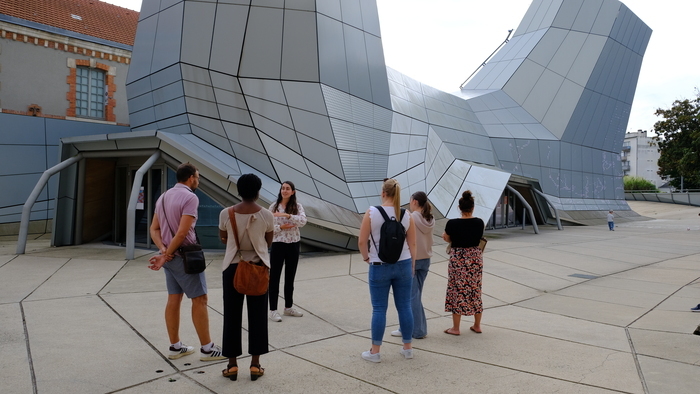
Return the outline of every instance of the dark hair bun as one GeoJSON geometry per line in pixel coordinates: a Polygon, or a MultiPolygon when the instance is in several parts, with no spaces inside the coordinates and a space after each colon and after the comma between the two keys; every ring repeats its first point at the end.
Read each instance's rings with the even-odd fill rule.
{"type": "Polygon", "coordinates": [[[472,194],[470,190],[468,190],[463,192],[462,198],[469,199],[473,198],[472,197],[472,194]]]}

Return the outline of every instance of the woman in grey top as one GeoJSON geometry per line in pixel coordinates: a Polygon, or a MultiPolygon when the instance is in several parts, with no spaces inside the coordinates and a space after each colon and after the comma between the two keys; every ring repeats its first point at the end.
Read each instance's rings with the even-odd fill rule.
{"type": "MultiPolygon", "coordinates": [[[[433,240],[433,230],[435,226],[435,221],[431,212],[432,207],[428,200],[425,192],[419,191],[414,193],[411,197],[409,206],[411,211],[411,216],[416,227],[416,246],[415,267],[411,295],[411,306],[413,314],[414,324],[412,338],[421,339],[427,337],[427,322],[424,309],[422,302],[422,292],[425,281],[428,274],[431,261],[433,240]]],[[[390,335],[398,337],[402,335],[400,330],[394,330],[390,335]]]]}

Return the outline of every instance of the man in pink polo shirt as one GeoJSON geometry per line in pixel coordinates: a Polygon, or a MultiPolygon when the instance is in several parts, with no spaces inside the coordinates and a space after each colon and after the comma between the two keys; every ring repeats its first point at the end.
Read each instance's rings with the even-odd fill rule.
{"type": "Polygon", "coordinates": [[[192,320],[201,344],[201,361],[213,361],[227,359],[221,355],[221,347],[213,343],[210,338],[207,301],[208,303],[206,281],[204,272],[197,274],[185,274],[182,258],[177,251],[181,246],[195,244],[197,240],[195,229],[199,201],[194,191],[199,186],[199,173],[195,166],[187,162],[177,168],[177,184],[157,199],[154,217],[150,229],[151,238],[158,247],[161,254],[149,259],[149,268],[157,271],[162,267],[165,273],[168,296],[165,313],[166,325],[170,341],[168,359],[176,359],[194,353],[194,347],[183,344],[179,339],[180,312],[183,293],[192,300],[192,320]]]}

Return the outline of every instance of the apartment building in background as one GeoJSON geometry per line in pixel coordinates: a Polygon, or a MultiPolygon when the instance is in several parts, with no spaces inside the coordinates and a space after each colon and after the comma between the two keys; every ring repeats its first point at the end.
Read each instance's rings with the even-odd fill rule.
{"type": "Polygon", "coordinates": [[[667,183],[658,174],[659,167],[657,163],[660,156],[658,146],[654,145],[652,138],[646,130],[639,130],[636,132],[630,132],[626,133],[624,140],[621,154],[622,168],[624,176],[634,176],[643,178],[649,180],[658,188],[667,183]]]}

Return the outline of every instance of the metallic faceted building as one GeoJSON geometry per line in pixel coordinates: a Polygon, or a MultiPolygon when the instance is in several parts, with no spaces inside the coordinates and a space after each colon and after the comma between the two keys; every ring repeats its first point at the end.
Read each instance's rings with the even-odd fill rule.
{"type": "Polygon", "coordinates": [[[235,197],[237,177],[246,172],[256,172],[263,180],[262,200],[271,202],[283,180],[293,180],[311,223],[303,236],[308,241],[336,248],[354,248],[362,212],[378,202],[382,178],[395,177],[403,187],[403,204],[414,191],[424,190],[441,217],[458,216],[457,202],[463,190],[471,189],[477,197],[475,215],[488,221],[506,189],[517,184],[526,187],[517,189],[535,206],[542,223],[555,214],[574,219],[581,212],[629,209],[624,200],[620,154],[641,64],[652,30],[618,0],[534,0],[512,38],[457,93],[444,93],[385,66],[377,7],[375,0],[143,0],[127,83],[127,93],[132,131],[116,137],[66,139],[63,160],[80,151],[127,151],[145,147],[158,151],[172,162],[193,161],[210,182],[209,188],[235,197]]]}

